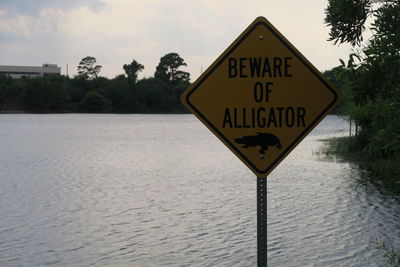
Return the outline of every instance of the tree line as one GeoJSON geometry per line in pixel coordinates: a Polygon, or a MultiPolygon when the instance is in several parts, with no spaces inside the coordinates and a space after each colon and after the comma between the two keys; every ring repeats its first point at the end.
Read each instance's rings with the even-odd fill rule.
{"type": "Polygon", "coordinates": [[[187,64],[177,53],[169,53],[161,58],[153,77],[138,79],[138,75],[145,67],[133,59],[131,63],[122,66],[125,73],[110,79],[99,76],[102,66],[96,64],[96,58],[89,56],[82,59],[78,66],[78,74],[72,78],[61,75],[51,75],[40,77],[23,77],[19,79],[13,79],[4,75],[0,75],[0,111],[19,111],[37,113],[87,112],[140,113],[182,113],[187,111],[180,102],[180,96],[183,90],[190,85],[190,74],[180,69],[187,64]]]}

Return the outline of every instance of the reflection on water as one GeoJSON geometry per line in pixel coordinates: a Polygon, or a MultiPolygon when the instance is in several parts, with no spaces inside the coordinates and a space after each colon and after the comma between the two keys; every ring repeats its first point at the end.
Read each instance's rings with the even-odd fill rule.
{"type": "MultiPolygon", "coordinates": [[[[253,266],[256,262],[256,183],[254,175],[203,126],[192,115],[0,115],[0,266],[34,266],[45,265],[68,266],[253,266]]],[[[356,165],[344,162],[321,161],[314,155],[322,143],[318,140],[347,133],[346,123],[334,116],[328,116],[277,168],[268,178],[268,239],[269,266],[383,266],[382,251],[374,249],[377,241],[384,241],[400,247],[399,199],[385,198],[377,191],[360,187],[355,190],[360,170],[356,165]]]]}

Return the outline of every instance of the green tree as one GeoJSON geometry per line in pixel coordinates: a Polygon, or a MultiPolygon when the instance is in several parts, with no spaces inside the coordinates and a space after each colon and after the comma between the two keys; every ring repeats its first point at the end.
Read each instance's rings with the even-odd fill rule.
{"type": "Polygon", "coordinates": [[[137,82],[138,73],[142,71],[144,68],[144,66],[133,59],[131,63],[129,64],[125,64],[124,63],[123,68],[128,78],[129,83],[133,85],[134,84],[137,82]]]}
{"type": "Polygon", "coordinates": [[[176,53],[169,53],[162,57],[161,58],[159,63],[156,69],[154,77],[161,80],[174,83],[181,82],[189,82],[190,78],[190,73],[179,70],[179,68],[183,66],[187,66],[183,59],[176,53]]]}
{"type": "Polygon", "coordinates": [[[360,43],[363,39],[362,34],[365,28],[364,24],[371,13],[372,4],[373,0],[329,0],[328,5],[325,11],[326,15],[325,22],[330,28],[330,36],[329,41],[334,41],[335,43],[343,43],[348,42],[352,44],[353,46],[360,43]]]}
{"type": "Polygon", "coordinates": [[[110,104],[103,95],[94,90],[90,90],[86,95],[82,101],[82,106],[85,111],[92,112],[104,112],[109,110],[110,106],[110,104]]]}
{"type": "Polygon", "coordinates": [[[62,112],[66,111],[71,100],[69,78],[64,76],[48,76],[44,78],[45,82],[48,89],[49,90],[48,95],[49,99],[48,106],[49,111],[54,112],[62,112]]]}
{"type": "Polygon", "coordinates": [[[24,106],[26,111],[33,112],[63,112],[67,110],[70,99],[70,93],[69,82],[67,77],[57,76],[44,76],[46,77],[24,78],[20,81],[24,81],[25,93],[25,97],[24,106]]]}
{"type": "Polygon", "coordinates": [[[140,92],[139,98],[141,102],[137,104],[141,112],[149,113],[150,112],[165,112],[169,109],[166,106],[166,99],[168,94],[169,88],[169,84],[162,80],[150,77],[152,78],[145,78],[139,81],[136,86],[137,91],[140,92]]]}
{"type": "Polygon", "coordinates": [[[86,79],[90,79],[97,78],[101,68],[103,67],[99,65],[95,65],[96,63],[96,59],[95,57],[87,56],[81,60],[78,66],[78,75],[86,79]]]}
{"type": "Polygon", "coordinates": [[[348,102],[344,113],[350,121],[356,123],[357,135],[348,142],[353,150],[361,151],[372,159],[370,167],[375,177],[382,177],[382,184],[392,192],[400,192],[400,117],[398,113],[400,106],[400,0],[383,0],[379,1],[367,0],[330,0],[326,10],[325,23],[330,26],[330,40],[338,44],[349,43],[357,48],[357,53],[351,54],[347,64],[342,60],[341,70],[344,83],[348,91],[345,97],[348,102]],[[371,21],[369,28],[372,35],[364,42],[363,33],[366,27],[367,17],[371,21]]]}
{"type": "Polygon", "coordinates": [[[350,89],[350,106],[345,114],[361,128],[357,139],[364,151],[376,157],[383,158],[400,157],[400,117],[396,115],[400,107],[400,1],[382,1],[378,4],[371,0],[330,0],[326,11],[325,23],[330,26],[330,40],[340,44],[346,42],[360,47],[360,53],[352,54],[347,65],[342,62],[343,69],[348,79],[347,83],[350,89]],[[365,23],[368,16],[373,21],[370,28],[372,36],[363,44],[363,32],[365,28],[365,23]]]}
{"type": "Polygon", "coordinates": [[[17,85],[16,81],[10,77],[0,74],[0,110],[17,110],[22,109],[22,106],[24,99],[25,88],[21,87],[22,86],[17,85]]]}
{"type": "Polygon", "coordinates": [[[128,82],[128,78],[124,75],[117,75],[114,79],[108,80],[99,87],[99,92],[103,94],[106,98],[110,100],[112,104],[112,111],[115,112],[126,113],[137,112],[136,105],[136,98],[130,85],[128,82]]]}

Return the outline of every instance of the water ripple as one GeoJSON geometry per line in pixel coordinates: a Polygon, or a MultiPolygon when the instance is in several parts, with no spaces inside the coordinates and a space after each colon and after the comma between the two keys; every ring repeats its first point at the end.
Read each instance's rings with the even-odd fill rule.
{"type": "MultiPolygon", "coordinates": [[[[201,125],[191,115],[0,115],[0,151],[7,151],[0,156],[0,266],[254,266],[256,262],[256,182],[253,174],[201,125]]],[[[399,208],[400,199],[383,197],[378,191],[356,186],[360,171],[355,165],[344,162],[320,161],[313,153],[321,144],[320,140],[333,135],[342,135],[347,132],[346,123],[334,116],[328,116],[282,163],[268,178],[268,240],[269,266],[383,266],[382,251],[376,250],[376,242],[385,241],[400,247],[399,208]]]]}

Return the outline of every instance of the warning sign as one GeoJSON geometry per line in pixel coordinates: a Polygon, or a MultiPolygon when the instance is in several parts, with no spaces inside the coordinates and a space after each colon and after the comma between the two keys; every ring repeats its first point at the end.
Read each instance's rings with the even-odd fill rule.
{"type": "Polygon", "coordinates": [[[210,67],[182,94],[182,102],[193,113],[259,177],[266,177],[323,118],[338,102],[339,98],[336,89],[329,84],[318,70],[282,35],[263,17],[259,17],[238,37],[210,67]]]}

